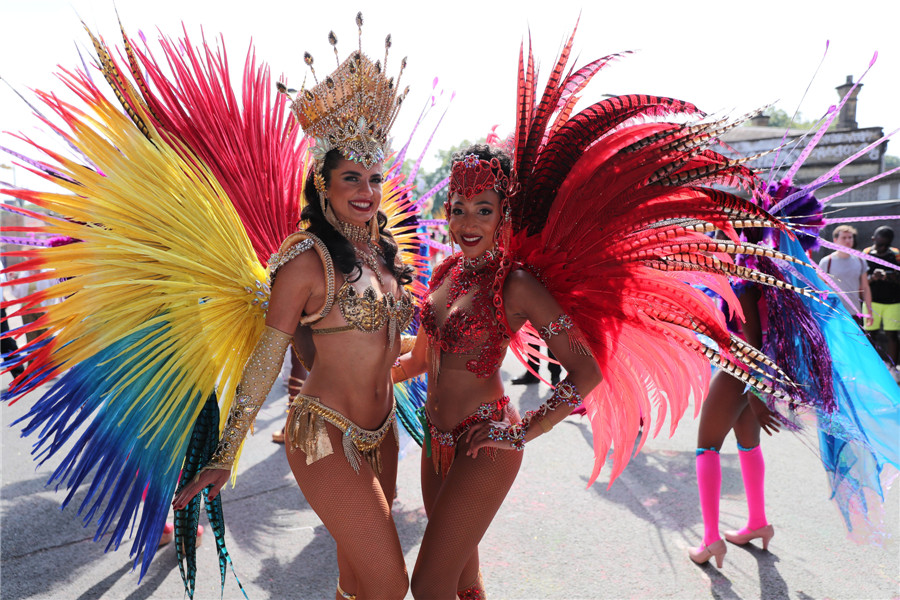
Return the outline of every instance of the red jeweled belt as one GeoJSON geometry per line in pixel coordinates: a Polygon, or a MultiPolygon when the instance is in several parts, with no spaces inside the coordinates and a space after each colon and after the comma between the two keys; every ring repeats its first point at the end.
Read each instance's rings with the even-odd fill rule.
{"type": "MultiPolygon", "coordinates": [[[[481,404],[474,412],[461,421],[449,432],[445,432],[435,427],[426,410],[425,417],[429,432],[430,442],[430,452],[435,468],[435,472],[445,478],[454,459],[457,441],[461,435],[467,431],[474,424],[485,421],[502,419],[503,411],[509,402],[509,397],[505,396],[497,400],[481,404]]],[[[485,448],[489,455],[493,457],[496,449],[492,448],[485,448]]]]}

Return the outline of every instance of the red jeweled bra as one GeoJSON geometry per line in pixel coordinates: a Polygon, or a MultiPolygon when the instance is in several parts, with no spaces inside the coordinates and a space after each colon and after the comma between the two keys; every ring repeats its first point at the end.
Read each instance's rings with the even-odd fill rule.
{"type": "MultiPolygon", "coordinates": [[[[422,322],[433,349],[454,354],[478,354],[477,358],[466,362],[466,369],[480,377],[488,377],[498,370],[510,337],[507,327],[496,318],[495,298],[510,267],[499,252],[488,252],[483,263],[475,268],[467,268],[470,262],[459,254],[449,257],[435,271],[430,284],[428,297],[422,309],[422,322]],[[444,282],[449,275],[451,281],[445,306],[450,310],[443,324],[438,328],[432,295],[444,282]],[[471,308],[452,307],[453,302],[471,292],[473,292],[471,308]]],[[[433,360],[441,360],[438,354],[433,360]]]]}

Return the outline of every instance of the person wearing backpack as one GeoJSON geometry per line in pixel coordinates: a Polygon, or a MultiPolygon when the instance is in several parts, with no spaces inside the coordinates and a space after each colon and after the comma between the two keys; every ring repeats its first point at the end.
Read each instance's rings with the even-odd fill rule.
{"type": "MultiPolygon", "coordinates": [[[[872,296],[867,271],[869,267],[863,258],[838,250],[821,259],[819,263],[820,268],[829,276],[842,292],[841,298],[847,309],[860,326],[872,326],[873,322],[872,296]],[[865,314],[860,314],[861,306],[865,308],[865,314]]],[[[839,225],[832,233],[832,239],[836,244],[849,248],[856,248],[857,231],[854,227],[847,225],[839,225]]]]}

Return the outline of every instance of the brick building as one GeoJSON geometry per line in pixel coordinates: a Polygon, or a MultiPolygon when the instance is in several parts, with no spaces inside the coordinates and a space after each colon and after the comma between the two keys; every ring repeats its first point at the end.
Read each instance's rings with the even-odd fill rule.
{"type": "MultiPolygon", "coordinates": [[[[857,98],[863,85],[859,85],[845,104],[837,118],[793,179],[798,183],[809,183],[857,151],[882,137],[884,130],[880,127],[859,128],[856,120],[857,98]]],[[[784,142],[784,147],[779,151],[770,152],[750,163],[753,168],[770,169],[774,166],[785,172],[806,146],[811,131],[768,126],[769,116],[757,116],[746,125],[727,132],[721,137],[737,154],[748,156],[773,150],[784,142]]],[[[886,176],[861,188],[853,190],[829,202],[826,208],[827,216],[840,217],[861,217],[900,214],[900,171],[886,176]]],[[[874,148],[841,170],[841,182],[827,184],[816,193],[822,199],[886,171],[885,162],[887,143],[874,148]]],[[[869,245],[872,233],[879,225],[891,225],[900,237],[900,220],[877,220],[851,224],[859,230],[859,250],[869,245]]],[[[847,81],[836,88],[839,99],[852,88],[852,78],[848,76],[847,81]]],[[[820,251],[816,254],[815,259],[831,251],[820,251]]],[[[829,240],[831,226],[823,233],[829,240]]]]}

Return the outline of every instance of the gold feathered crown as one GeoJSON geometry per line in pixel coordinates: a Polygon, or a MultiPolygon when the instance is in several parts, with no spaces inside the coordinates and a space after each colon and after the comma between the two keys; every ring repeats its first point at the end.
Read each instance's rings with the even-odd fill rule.
{"type": "MultiPolygon", "coordinates": [[[[337,147],[345,158],[361,163],[367,168],[384,159],[388,149],[388,134],[409,88],[397,94],[399,82],[406,65],[406,57],[401,62],[401,68],[396,81],[385,74],[391,41],[389,34],[385,41],[384,66],[379,59],[373,63],[362,51],[361,41],[363,18],[359,12],[355,20],[359,29],[360,46],[343,63],[339,61],[336,36],[332,30],[327,38],[333,47],[338,66],[336,70],[321,82],[316,78],[312,57],[308,52],[304,54],[304,60],[312,72],[316,85],[308,90],[303,86],[293,99],[291,109],[305,133],[316,141],[312,151],[320,170],[325,153],[337,147]]],[[[278,84],[279,91],[290,95],[295,90],[287,90],[283,84],[278,84]]]]}

